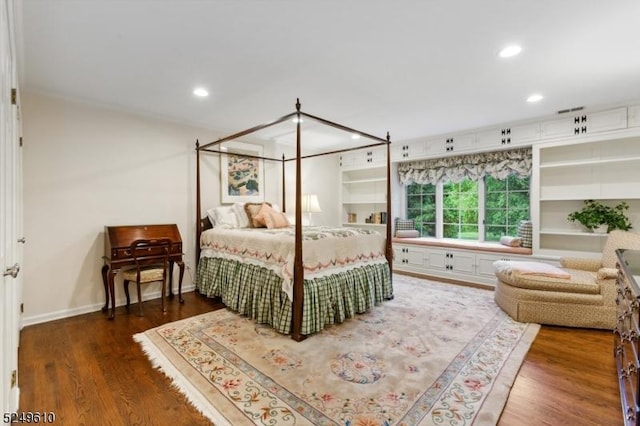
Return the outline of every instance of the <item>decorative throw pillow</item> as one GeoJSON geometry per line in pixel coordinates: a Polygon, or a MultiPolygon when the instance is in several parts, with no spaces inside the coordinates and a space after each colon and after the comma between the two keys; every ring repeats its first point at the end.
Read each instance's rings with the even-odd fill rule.
{"type": "Polygon", "coordinates": [[[249,218],[244,208],[245,204],[240,202],[239,203],[235,203],[233,206],[234,211],[237,217],[238,225],[239,228],[244,228],[249,227],[249,218]]]}
{"type": "Polygon", "coordinates": [[[259,211],[263,204],[272,205],[266,201],[265,203],[245,203],[244,208],[246,213],[248,217],[249,227],[257,228],[267,226],[263,223],[261,224],[255,222],[255,216],[257,216],[259,211]]]}
{"type": "Polygon", "coordinates": [[[500,244],[507,246],[513,247],[517,247],[521,246],[522,242],[521,238],[517,237],[509,236],[502,236],[500,239],[500,244]]]}
{"type": "Polygon", "coordinates": [[[259,215],[265,222],[267,228],[271,229],[278,228],[282,228],[289,227],[290,225],[286,216],[284,213],[276,211],[275,209],[271,209],[271,210],[259,215]]]}
{"type": "Polygon", "coordinates": [[[254,223],[259,226],[254,227],[267,227],[266,221],[266,217],[273,212],[273,214],[277,212],[272,208],[270,204],[263,203],[260,208],[257,214],[253,218],[254,223]]]}
{"type": "Polygon", "coordinates": [[[415,230],[415,224],[414,220],[395,218],[395,227],[394,225],[395,231],[395,236],[398,236],[398,231],[404,231],[415,230]]]}
{"type": "Polygon", "coordinates": [[[518,236],[521,240],[522,247],[528,248],[532,248],[532,221],[521,221],[518,228],[518,236]]]}

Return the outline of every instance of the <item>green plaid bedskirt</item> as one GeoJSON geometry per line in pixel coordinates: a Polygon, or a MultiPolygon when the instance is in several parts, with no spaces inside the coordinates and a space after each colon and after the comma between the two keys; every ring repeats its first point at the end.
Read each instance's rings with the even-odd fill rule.
{"type": "MultiPolygon", "coordinates": [[[[272,271],[262,267],[219,258],[204,257],[200,259],[197,270],[196,287],[200,293],[209,297],[221,297],[223,303],[230,309],[253,319],[258,323],[271,325],[277,331],[284,334],[290,334],[292,311],[292,304],[282,289],[282,279],[272,271]]],[[[324,329],[327,325],[339,323],[369,310],[375,305],[393,297],[393,288],[388,263],[363,266],[332,275],[304,281],[304,309],[301,335],[309,335],[324,329]]]]}

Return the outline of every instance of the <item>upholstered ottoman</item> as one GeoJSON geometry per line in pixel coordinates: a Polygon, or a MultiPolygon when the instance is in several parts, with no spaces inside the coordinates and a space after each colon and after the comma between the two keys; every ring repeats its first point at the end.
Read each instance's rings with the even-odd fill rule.
{"type": "Polygon", "coordinates": [[[613,329],[616,321],[615,296],[615,269],[604,268],[591,271],[567,268],[561,268],[538,262],[498,261],[494,265],[497,279],[494,298],[497,304],[508,314],[517,321],[563,326],[605,329],[613,329]]]}

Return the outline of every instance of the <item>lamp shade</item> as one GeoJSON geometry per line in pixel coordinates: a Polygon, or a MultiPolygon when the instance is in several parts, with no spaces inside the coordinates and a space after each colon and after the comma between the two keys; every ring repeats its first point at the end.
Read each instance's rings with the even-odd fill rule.
{"type": "Polygon", "coordinates": [[[301,202],[302,204],[302,212],[313,213],[318,213],[322,211],[319,205],[318,198],[316,194],[303,194],[301,202]]]}

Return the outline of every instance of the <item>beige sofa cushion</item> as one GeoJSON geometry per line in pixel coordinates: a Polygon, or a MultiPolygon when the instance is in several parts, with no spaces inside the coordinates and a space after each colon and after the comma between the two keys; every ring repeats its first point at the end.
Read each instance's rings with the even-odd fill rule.
{"type": "Polygon", "coordinates": [[[525,289],[587,294],[600,294],[600,287],[596,281],[596,273],[585,271],[569,269],[563,270],[570,274],[570,279],[559,279],[555,277],[532,275],[525,275],[507,268],[501,269],[496,269],[496,275],[498,279],[512,286],[525,289]]]}

